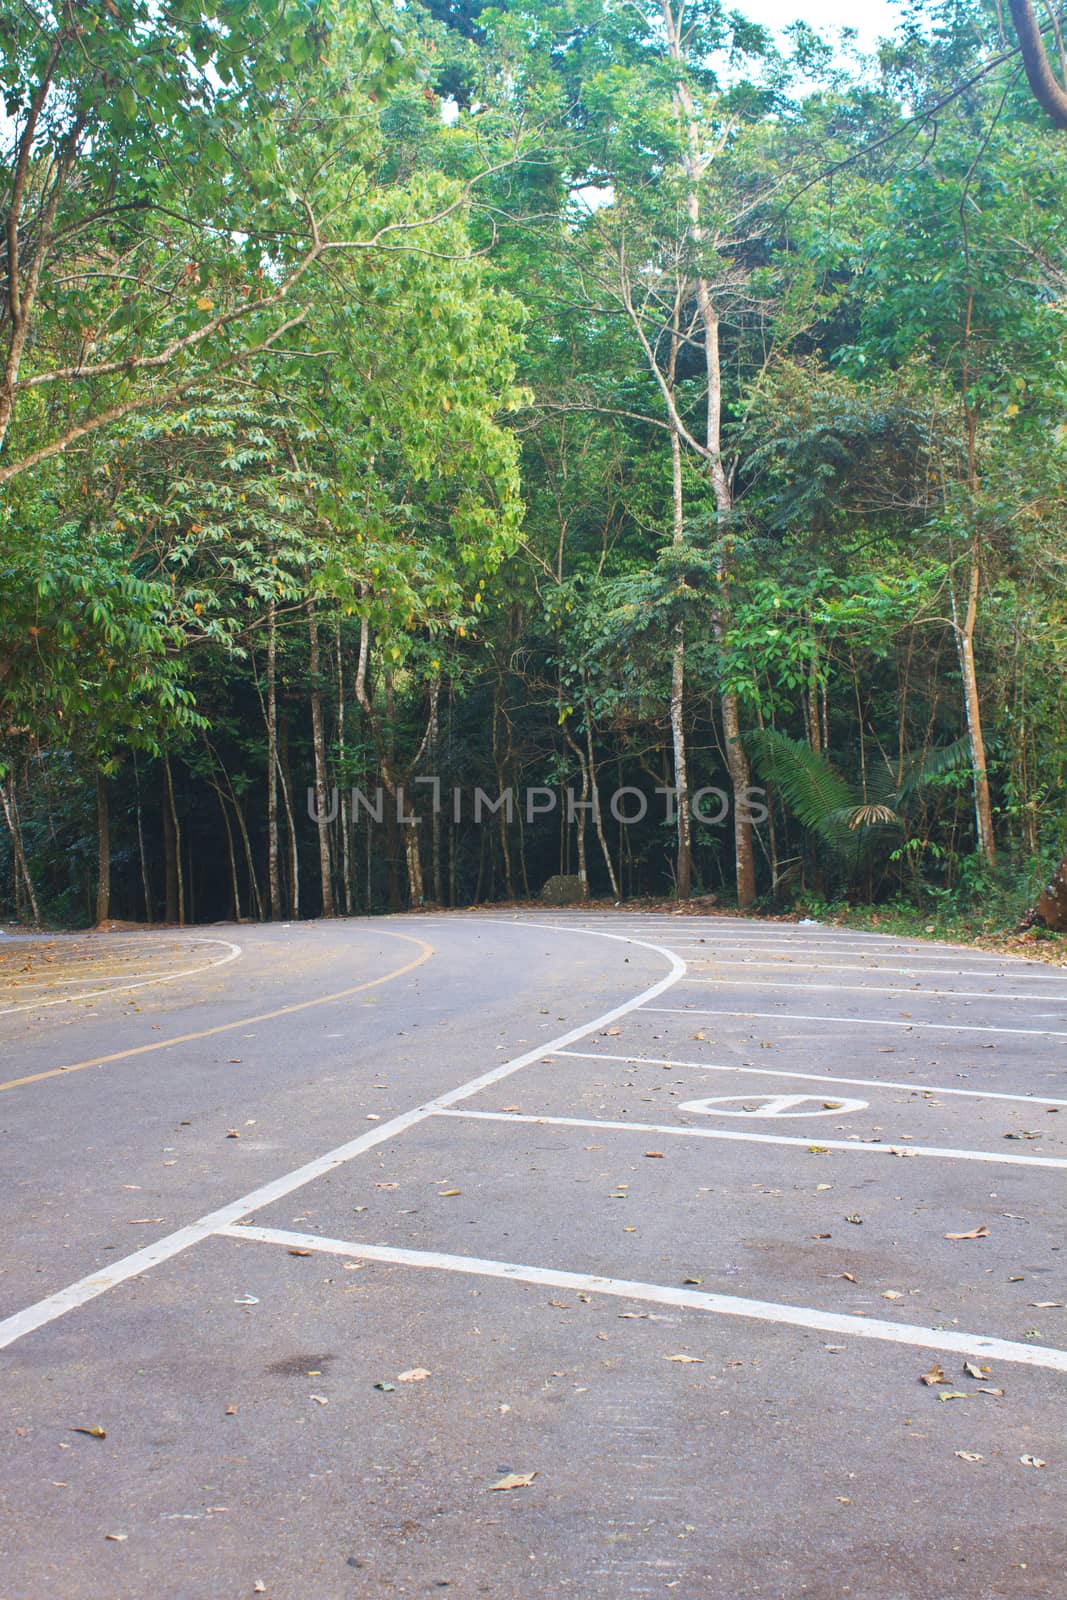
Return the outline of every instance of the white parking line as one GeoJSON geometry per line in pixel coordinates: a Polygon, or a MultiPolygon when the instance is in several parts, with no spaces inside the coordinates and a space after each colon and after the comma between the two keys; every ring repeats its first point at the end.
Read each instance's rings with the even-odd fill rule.
{"type": "Polygon", "coordinates": [[[763,1012],[726,1009],[674,1008],[647,1006],[649,1012],[697,1017],[737,1017],[761,1020],[844,1024],[853,1027],[875,1026],[929,1031],[973,1032],[1067,1039],[1067,1031],[1026,1029],[1014,1027],[1000,1028],[988,1025],[942,1024],[929,1022],[879,1019],[862,1016],[843,1017],[820,1014],[796,1014],[781,1012],[763,1012]]]}
{"type": "MultiPolygon", "coordinates": [[[[722,971],[756,969],[809,971],[854,972],[875,976],[885,974],[897,974],[923,979],[936,976],[964,977],[975,981],[988,979],[995,984],[1009,975],[1004,970],[979,972],[958,968],[919,969],[912,966],[890,966],[880,962],[865,964],[847,964],[834,961],[821,962],[792,957],[779,957],[772,961],[758,961],[745,958],[729,959],[718,953],[705,956],[705,963],[722,971]]],[[[1040,980],[1050,975],[1048,968],[1043,972],[1011,972],[1012,979],[1026,978],[1040,980]]],[[[693,958],[689,964],[694,967],[700,963],[693,958]]],[[[1067,982],[1063,989],[1067,995],[1067,982]]]]}
{"type": "Polygon", "coordinates": [[[413,1126],[540,1060],[547,1050],[560,1049],[661,995],[685,974],[685,962],[663,946],[614,934],[597,932],[594,936],[642,947],[666,958],[671,966],[666,976],[606,1013],[481,1074],[450,1091],[401,1114],[176,1231],[0,1321],[0,1350],[104,1293],[166,1261],[254,1211],[268,1205],[413,1126]]]}
{"type": "Polygon", "coordinates": [[[1067,995],[1040,993],[1021,995],[1007,995],[993,991],[959,991],[952,989],[925,990],[917,987],[858,984],[795,982],[728,977],[718,978],[690,975],[686,982],[710,986],[741,987],[763,987],[782,990],[811,991],[828,991],[844,994],[881,994],[942,1000],[961,999],[992,1000],[998,1003],[1015,1003],[1024,1004],[1033,1001],[1051,1002],[1067,1000],[1067,995]]]}
{"type": "Polygon", "coordinates": [[[47,1000],[36,1001],[0,1009],[0,1016],[78,1002],[164,983],[199,974],[225,965],[241,956],[243,947],[230,941],[218,938],[197,938],[191,943],[221,945],[229,952],[219,959],[190,969],[186,969],[163,976],[152,976],[133,981],[109,985],[105,987],[47,1000]]]}
{"type": "Polygon", "coordinates": [[[725,1073],[740,1073],[771,1077],[873,1088],[903,1090],[917,1094],[940,1094],[1048,1106],[1067,1107],[1067,1100],[1033,1094],[1026,1095],[943,1086],[919,1082],[910,1083],[892,1080],[881,1080],[779,1069],[760,1068],[748,1065],[715,1064],[685,1059],[640,1057],[602,1052],[580,1052],[564,1049],[553,1053],[564,1058],[664,1067],[675,1067],[725,1073]]]}
{"type": "Polygon", "coordinates": [[[1067,1170],[1067,1158],[1017,1155],[999,1151],[988,1152],[948,1147],[935,1147],[862,1140],[843,1140],[824,1137],[816,1132],[806,1137],[646,1123],[592,1118],[579,1118],[503,1112],[440,1110],[436,1115],[473,1120],[633,1132],[647,1134],[798,1147],[809,1151],[816,1144],[818,1148],[854,1153],[958,1160],[1067,1170]]]}
{"type": "Polygon", "coordinates": [[[1067,1351],[1009,1341],[985,1335],[888,1321],[715,1293],[457,1255],[361,1243],[252,1226],[219,1228],[218,1232],[228,1238],[313,1251],[408,1267],[429,1268],[680,1308],[774,1324],[795,1326],[819,1332],[895,1343],[1067,1372],[1067,1351]]]}

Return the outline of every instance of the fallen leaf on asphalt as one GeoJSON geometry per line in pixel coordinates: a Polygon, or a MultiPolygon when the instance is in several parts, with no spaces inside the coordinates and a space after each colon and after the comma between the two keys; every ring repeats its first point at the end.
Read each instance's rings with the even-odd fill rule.
{"type": "Polygon", "coordinates": [[[935,1362],[929,1371],[921,1375],[919,1381],[927,1386],[945,1383],[949,1381],[946,1377],[942,1366],[939,1362],[935,1362]]]}
{"type": "Polygon", "coordinates": [[[1028,1304],[1033,1308],[1040,1309],[1062,1308],[1064,1304],[1063,1302],[1032,1302],[1028,1304]]]}
{"type": "Polygon", "coordinates": [[[229,1129],[226,1134],[226,1138],[235,1140],[240,1138],[240,1132],[236,1129],[229,1129]]]}
{"type": "Polygon", "coordinates": [[[978,1453],[968,1451],[958,1450],[953,1453],[959,1459],[969,1462],[980,1462],[984,1460],[984,1456],[978,1453]]]}
{"type": "Polygon", "coordinates": [[[703,1364],[702,1359],[681,1353],[665,1356],[661,1358],[667,1361],[676,1363],[687,1364],[703,1364]]]}
{"type": "Polygon", "coordinates": [[[834,1186],[830,1184],[823,1183],[816,1186],[816,1192],[823,1192],[830,1191],[834,1186]]]}
{"type": "Polygon", "coordinates": [[[838,1101],[825,1101],[822,1103],[823,1109],[830,1110],[834,1110],[841,1109],[842,1102],[838,1101]]]}
{"type": "Polygon", "coordinates": [[[487,1487],[491,1491],[505,1491],[530,1486],[537,1475],[536,1470],[528,1473],[509,1473],[487,1487]]]}
{"type": "Polygon", "coordinates": [[[266,1593],[266,1585],[260,1580],[256,1580],[253,1585],[253,1593],[261,1594],[266,1593]]]}
{"type": "Polygon", "coordinates": [[[129,1219],[128,1225],[148,1225],[161,1223],[165,1220],[160,1217],[148,1217],[150,1218],[129,1219]]]}
{"type": "Polygon", "coordinates": [[[1019,1458],[1021,1464],[1036,1468],[1043,1468],[1047,1463],[1042,1459],[1030,1454],[1025,1454],[1019,1458]]]}
{"type": "Polygon", "coordinates": [[[381,1190],[396,1190],[400,1185],[396,1182],[388,1181],[380,1181],[375,1183],[374,1188],[381,1190]]]}
{"type": "Polygon", "coordinates": [[[980,1386],[977,1392],[990,1395],[996,1397],[1003,1397],[1005,1393],[1005,1389],[997,1387],[980,1386]]]}
{"type": "Polygon", "coordinates": [[[254,1306],[260,1303],[258,1298],[254,1296],[246,1294],[234,1300],[234,1304],[242,1306],[254,1306]]]}
{"type": "Polygon", "coordinates": [[[618,1314],[620,1319],[625,1320],[636,1320],[649,1318],[650,1314],[646,1313],[625,1312],[618,1314]]]}
{"type": "Polygon", "coordinates": [[[463,1192],[459,1189],[449,1189],[447,1190],[438,1192],[438,1197],[451,1197],[460,1195],[463,1192]]]}
{"type": "Polygon", "coordinates": [[[107,1541],[117,1542],[125,1542],[128,1538],[128,1534],[112,1533],[108,1533],[104,1536],[107,1541]]]}
{"type": "Polygon", "coordinates": [[[238,1408],[235,1403],[232,1403],[227,1406],[224,1414],[230,1416],[237,1414],[238,1408]]]}
{"type": "Polygon", "coordinates": [[[311,1250],[303,1247],[290,1247],[288,1251],[289,1256],[304,1257],[309,1257],[313,1254],[311,1250]]]}
{"type": "Polygon", "coordinates": [[[882,1297],[892,1301],[898,1300],[904,1298],[903,1292],[892,1290],[884,1291],[882,1297]]]}
{"type": "Polygon", "coordinates": [[[703,1282],[703,1276],[691,1276],[683,1279],[683,1283],[686,1285],[701,1285],[703,1282]]]}
{"type": "Polygon", "coordinates": [[[839,1503],[847,1505],[852,1503],[851,1497],[843,1496],[837,1496],[836,1498],[839,1503]]]}
{"type": "Polygon", "coordinates": [[[67,1430],[98,1439],[104,1439],[106,1436],[106,1430],[102,1427],[97,1425],[88,1427],[73,1427],[67,1430]]]}
{"type": "Polygon", "coordinates": [[[856,1277],[852,1274],[846,1271],[839,1274],[839,1277],[844,1279],[854,1284],[857,1283],[856,1277]]]}
{"type": "Polygon", "coordinates": [[[395,1385],[387,1381],[382,1380],[375,1383],[373,1387],[377,1390],[387,1393],[395,1391],[395,1385]]]}
{"type": "Polygon", "coordinates": [[[969,1396],[964,1391],[950,1390],[946,1390],[938,1393],[937,1400],[944,1402],[968,1398],[969,1396]]]}
{"type": "Polygon", "coordinates": [[[636,1226],[627,1226],[623,1228],[625,1232],[631,1233],[637,1231],[636,1226]]]}
{"type": "Polygon", "coordinates": [[[972,1230],[965,1232],[954,1232],[945,1234],[944,1238],[951,1241],[972,1240],[990,1236],[987,1225],[980,1225],[972,1230]]]}
{"type": "Polygon", "coordinates": [[[705,1041],[705,1035],[704,1031],[698,1031],[692,1035],[693,1041],[705,1041]]]}
{"type": "Polygon", "coordinates": [[[608,1036],[619,1036],[622,1030],[618,1027],[613,1027],[607,1030],[608,1036]]]}
{"type": "Polygon", "coordinates": [[[645,1158],[656,1159],[663,1159],[663,1153],[656,1151],[648,1151],[644,1152],[645,1158]]]}
{"type": "Polygon", "coordinates": [[[825,1154],[829,1153],[828,1147],[813,1144],[808,1147],[808,1153],[815,1155],[825,1154]]]}
{"type": "Polygon", "coordinates": [[[991,1369],[987,1366],[983,1367],[965,1360],[963,1367],[965,1374],[976,1379],[986,1378],[990,1376],[991,1369]]]}
{"type": "Polygon", "coordinates": [[[399,1374],[397,1381],[403,1383],[412,1383],[424,1381],[432,1375],[429,1369],[417,1367],[405,1371],[399,1374]]]}
{"type": "Polygon", "coordinates": [[[381,1120],[379,1114],[367,1114],[365,1120],[376,1121],[381,1120]]]}
{"type": "Polygon", "coordinates": [[[311,1401],[321,1406],[327,1406],[329,1402],[328,1398],[317,1394],[312,1394],[308,1397],[311,1401]]]}
{"type": "Polygon", "coordinates": [[[845,1217],[846,1222],[855,1225],[863,1225],[863,1218],[857,1214],[850,1214],[845,1217]]]}
{"type": "Polygon", "coordinates": [[[553,1308],[570,1310],[571,1309],[570,1305],[555,1299],[550,1299],[547,1304],[553,1308]]]}

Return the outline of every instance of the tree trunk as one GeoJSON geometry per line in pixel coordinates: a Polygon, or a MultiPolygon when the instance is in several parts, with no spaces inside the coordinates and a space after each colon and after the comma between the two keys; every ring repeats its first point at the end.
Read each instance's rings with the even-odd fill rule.
{"type": "Polygon", "coordinates": [[[167,922],[176,922],[181,928],[185,921],[184,884],[181,857],[181,831],[177,813],[171,766],[168,753],[164,758],[165,804],[165,818],[164,833],[167,856],[167,922]]]}
{"type": "Polygon", "coordinates": [[[140,867],[145,908],[146,922],[151,923],[153,919],[153,905],[144,834],[140,787],[139,782],[139,771],[135,755],[134,764],[136,795],[136,818],[140,867]]]}
{"type": "Polygon", "coordinates": [[[973,639],[980,585],[980,568],[977,541],[972,548],[966,608],[962,622],[959,617],[954,589],[952,596],[952,609],[958,660],[960,665],[971,758],[978,850],[991,867],[995,862],[996,854],[980,702],[973,648],[973,639]]]}
{"type": "Polygon", "coordinates": [[[345,743],[345,702],[343,660],[340,615],[335,622],[335,638],[337,681],[337,719],[338,773],[341,790],[340,817],[342,888],[346,916],[353,914],[353,894],[347,785],[347,773],[345,743]]]}
{"type": "Polygon", "coordinates": [[[270,915],[272,920],[280,920],[282,913],[281,881],[279,859],[279,838],[277,796],[277,765],[276,630],[275,606],[272,600],[268,608],[266,720],[268,745],[267,754],[268,870],[270,915]]]}
{"type": "Polygon", "coordinates": [[[96,788],[98,839],[98,867],[95,920],[98,927],[110,918],[110,887],[111,871],[109,800],[106,779],[99,768],[96,772],[96,788]]]}
{"type": "Polygon", "coordinates": [[[747,796],[750,783],[750,770],[740,733],[738,696],[732,693],[723,693],[721,700],[725,748],[733,795],[735,863],[738,908],[752,906],[756,896],[755,863],[752,824],[748,817],[747,796]]]}
{"type": "Polygon", "coordinates": [[[292,798],[288,754],[289,744],[287,719],[283,717],[280,728],[278,744],[279,756],[278,780],[282,795],[286,816],[289,843],[290,865],[289,882],[290,914],[293,919],[300,918],[300,886],[297,836],[292,798]]]}
{"type": "Polygon", "coordinates": [[[309,663],[311,682],[311,703],[319,859],[323,918],[332,917],[336,914],[333,893],[327,798],[327,771],[320,678],[320,661],[318,629],[313,600],[310,596],[306,603],[309,637],[309,663]]]}
{"type": "Polygon", "coordinates": [[[39,925],[40,915],[34,886],[25,854],[14,788],[13,777],[7,785],[0,783],[0,799],[11,839],[16,871],[16,884],[21,877],[30,905],[34,923],[39,925]]]}

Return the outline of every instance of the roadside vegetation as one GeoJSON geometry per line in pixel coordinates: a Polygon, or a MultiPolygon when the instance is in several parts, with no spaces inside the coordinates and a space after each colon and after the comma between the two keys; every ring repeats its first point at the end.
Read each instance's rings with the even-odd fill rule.
{"type": "Polygon", "coordinates": [[[0,197],[0,918],[54,926],[310,916],[537,898],[549,877],[575,881],[577,898],[688,900],[956,938],[1005,935],[1029,918],[1026,948],[1059,949],[1041,930],[1066,925],[1067,770],[1067,96],[1058,8],[964,0],[911,8],[873,56],[800,22],[779,37],[713,0],[418,0],[396,7],[360,0],[0,0],[0,197]]]}

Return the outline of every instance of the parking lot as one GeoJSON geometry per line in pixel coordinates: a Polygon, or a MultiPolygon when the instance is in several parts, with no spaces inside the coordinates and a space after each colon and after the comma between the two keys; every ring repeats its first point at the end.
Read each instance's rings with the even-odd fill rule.
{"type": "Polygon", "coordinates": [[[1,1599],[273,1596],[277,1600],[414,1595],[629,1597],[982,1600],[1067,1594],[1067,1308],[1062,1244],[1067,1153],[1067,975],[1040,963],[846,930],[680,914],[498,912],[0,942],[0,1134],[5,1162],[1,1344],[7,1429],[0,1536],[1,1599]]]}

